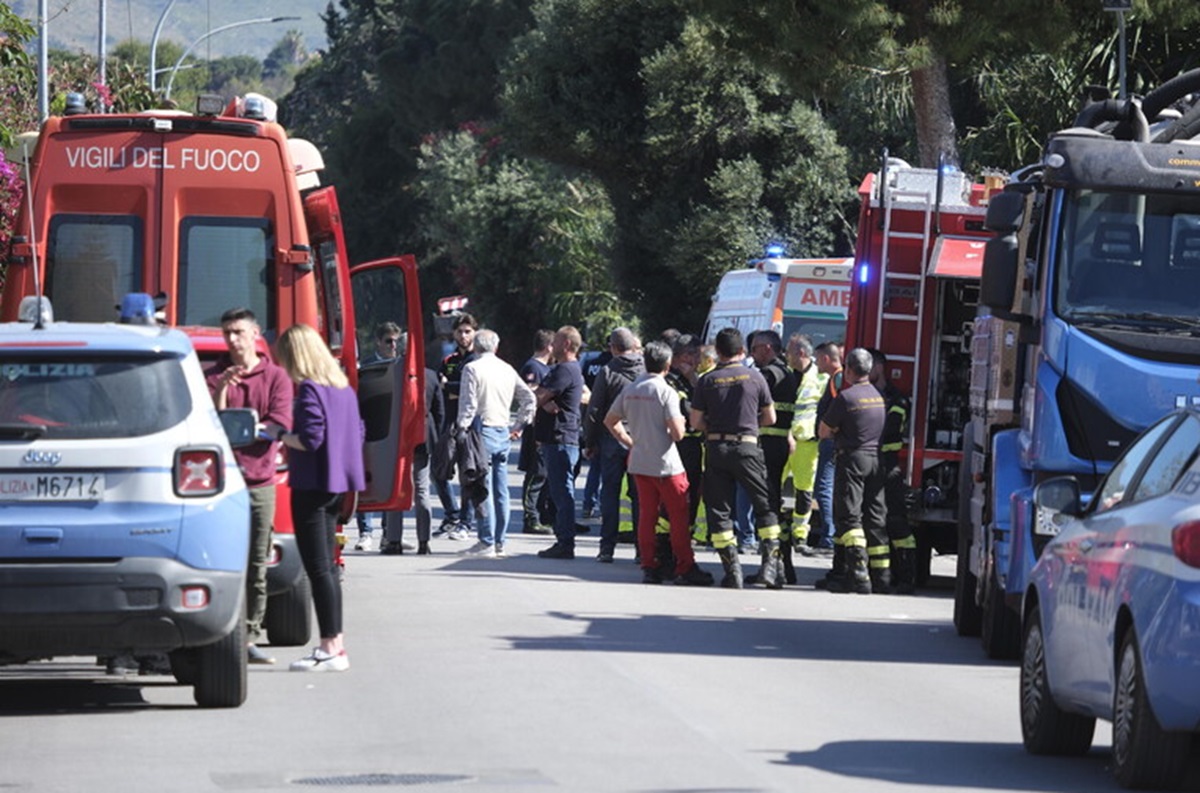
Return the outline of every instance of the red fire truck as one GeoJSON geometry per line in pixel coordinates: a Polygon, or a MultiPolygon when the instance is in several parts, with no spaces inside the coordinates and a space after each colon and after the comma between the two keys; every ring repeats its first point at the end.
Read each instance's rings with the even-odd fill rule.
{"type": "MultiPolygon", "coordinates": [[[[3,252],[8,271],[0,301],[0,322],[17,320],[20,301],[41,286],[60,321],[111,321],[123,294],[140,291],[158,296],[162,321],[188,331],[201,358],[213,358],[225,349],[218,330],[220,316],[228,307],[245,306],[256,312],[269,342],[295,322],[317,327],[357,388],[367,434],[368,488],[359,496],[362,509],[401,510],[412,506],[412,450],[424,441],[422,316],[415,260],[410,256],[349,266],[335,188],[318,186],[323,160],[313,144],[290,137],[274,119],[274,102],[252,94],[228,103],[203,99],[196,115],[163,109],[133,114],[92,115],[70,100],[65,115],[47,119],[28,158],[31,200],[18,220],[10,251],[3,252]],[[358,368],[358,350],[373,350],[372,330],[381,321],[392,321],[409,332],[408,355],[396,364],[358,368]]],[[[278,514],[267,626],[271,644],[304,644],[310,629],[307,592],[286,508],[278,514]]],[[[281,468],[278,482],[285,487],[287,469],[281,468]]]]}
{"type": "Polygon", "coordinates": [[[866,175],[859,189],[861,204],[845,346],[875,348],[887,355],[889,379],[913,400],[904,455],[909,485],[909,519],[914,525],[921,554],[918,580],[927,579],[931,552],[956,553],[962,429],[969,419],[972,325],[975,318],[985,242],[993,234],[983,229],[988,195],[1003,186],[1003,177],[989,177],[977,184],[958,170],[914,168],[899,159],[885,158],[880,172],[866,175]]]}

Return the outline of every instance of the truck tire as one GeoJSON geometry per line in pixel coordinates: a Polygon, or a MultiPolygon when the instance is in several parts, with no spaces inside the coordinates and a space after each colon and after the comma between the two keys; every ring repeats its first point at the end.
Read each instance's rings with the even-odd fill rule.
{"type": "Polygon", "coordinates": [[[959,470],[958,501],[957,550],[953,620],[957,634],[966,637],[980,636],[982,623],[982,612],[976,600],[978,589],[978,578],[971,572],[970,563],[973,531],[970,508],[974,484],[970,463],[974,449],[974,421],[963,426],[963,459],[959,470]]]}
{"type": "Polygon", "coordinates": [[[1112,743],[1114,773],[1121,785],[1128,788],[1172,789],[1179,786],[1188,768],[1189,752],[1193,735],[1189,732],[1168,732],[1161,728],[1147,699],[1138,646],[1134,631],[1130,628],[1123,639],[1117,661],[1112,728],[1112,743]]]}
{"type": "Polygon", "coordinates": [[[1063,711],[1054,700],[1048,686],[1045,658],[1044,634],[1040,622],[1040,612],[1035,608],[1030,615],[1024,634],[1020,680],[1020,715],[1024,746],[1029,753],[1037,755],[1061,755],[1076,756],[1084,754],[1090,749],[1094,735],[1096,718],[1063,711]]]}
{"type": "Polygon", "coordinates": [[[268,640],[271,646],[303,646],[307,644],[311,635],[312,613],[311,585],[307,575],[302,574],[296,584],[288,590],[269,597],[264,625],[268,640]]]}
{"type": "Polygon", "coordinates": [[[953,620],[958,636],[969,637],[981,636],[982,626],[982,610],[976,601],[978,582],[977,577],[971,572],[969,563],[971,544],[969,539],[964,536],[960,527],[955,583],[953,620]]]}
{"type": "Polygon", "coordinates": [[[247,670],[248,656],[246,642],[246,627],[244,618],[238,618],[236,627],[226,636],[214,643],[196,649],[196,673],[193,690],[195,702],[202,708],[227,708],[238,707],[244,703],[247,692],[247,670]]]}
{"type": "Polygon", "coordinates": [[[981,638],[984,650],[989,658],[1000,660],[1012,660],[1019,657],[1021,641],[1020,627],[1018,614],[1008,607],[1004,600],[1004,593],[993,571],[991,575],[982,610],[981,638]]]}

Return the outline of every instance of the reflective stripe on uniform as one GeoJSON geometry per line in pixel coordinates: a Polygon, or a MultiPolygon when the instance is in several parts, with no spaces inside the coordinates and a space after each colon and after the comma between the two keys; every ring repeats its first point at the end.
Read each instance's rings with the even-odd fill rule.
{"type": "Polygon", "coordinates": [[[868,566],[873,569],[886,569],[890,568],[890,550],[888,545],[871,545],[867,550],[869,559],[868,566]]]}
{"type": "Polygon", "coordinates": [[[867,545],[867,538],[864,530],[861,527],[848,530],[841,536],[834,539],[835,544],[840,544],[844,547],[849,548],[853,548],[857,547],[866,549],[867,545]]]}
{"type": "Polygon", "coordinates": [[[897,549],[917,549],[917,543],[914,535],[910,534],[906,537],[892,540],[892,546],[897,549]]]}
{"type": "Polygon", "coordinates": [[[759,431],[760,436],[768,436],[787,437],[790,433],[790,429],[771,426],[772,427],[762,427],[759,431]]]}
{"type": "Polygon", "coordinates": [[[735,545],[736,541],[734,531],[731,529],[724,531],[716,532],[711,535],[711,539],[713,548],[718,550],[735,545]]]}
{"type": "Polygon", "coordinates": [[[899,452],[903,446],[902,442],[883,444],[880,448],[881,452],[899,452]]]}
{"type": "Polygon", "coordinates": [[[781,535],[781,528],[779,524],[775,524],[767,526],[756,528],[756,534],[760,540],[778,540],[781,535]]]}

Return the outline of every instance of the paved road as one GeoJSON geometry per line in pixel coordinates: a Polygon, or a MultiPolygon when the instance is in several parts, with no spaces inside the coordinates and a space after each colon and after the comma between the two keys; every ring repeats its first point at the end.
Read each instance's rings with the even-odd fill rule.
{"type": "MultiPolygon", "coordinates": [[[[540,560],[533,554],[549,540],[516,534],[509,559],[465,559],[453,553],[468,544],[436,539],[434,555],[390,557],[349,552],[347,575],[347,643],[354,667],[344,675],[301,675],[277,668],[252,668],[250,700],[237,711],[199,711],[189,693],[165,677],[112,679],[81,659],[0,670],[0,791],[275,791],[369,786],[490,791],[913,791],[1110,791],[1107,725],[1100,725],[1095,750],[1083,759],[1032,758],[1020,746],[1014,666],[986,661],[976,641],[955,637],[946,589],[912,597],[838,596],[812,590],[819,563],[802,561],[800,586],[782,591],[699,589],[641,585],[630,546],[620,546],[617,564],[596,564],[594,533],[580,539],[581,556],[573,561],[540,560]]],[[[300,656],[299,648],[274,648],[282,662],[300,656]]],[[[952,570],[952,559],[936,559],[935,572],[952,570]]],[[[703,564],[716,573],[716,557],[703,554],[703,564]]]]}

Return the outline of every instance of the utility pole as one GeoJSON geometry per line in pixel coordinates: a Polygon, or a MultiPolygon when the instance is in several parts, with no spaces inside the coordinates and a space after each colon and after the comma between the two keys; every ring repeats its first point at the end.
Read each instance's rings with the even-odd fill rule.
{"type": "Polygon", "coordinates": [[[38,68],[39,102],[40,121],[43,122],[48,118],[49,112],[48,78],[48,34],[47,29],[48,9],[48,0],[38,0],[38,21],[39,43],[38,68]]]}
{"type": "Polygon", "coordinates": [[[1127,94],[1126,89],[1126,42],[1125,13],[1132,10],[1132,0],[1102,0],[1104,11],[1116,12],[1118,23],[1118,98],[1124,100],[1127,94]]]}
{"type": "MultiPolygon", "coordinates": [[[[107,49],[106,45],[107,33],[107,19],[106,10],[107,0],[99,0],[99,34],[98,53],[99,83],[102,87],[107,85],[106,74],[106,69],[107,49]]],[[[103,113],[108,110],[102,98],[99,112],[103,113]]]]}

